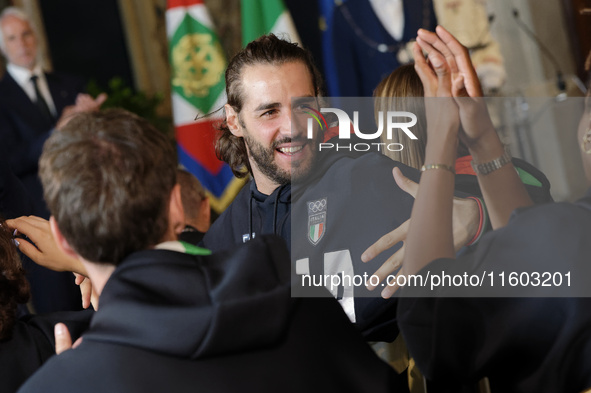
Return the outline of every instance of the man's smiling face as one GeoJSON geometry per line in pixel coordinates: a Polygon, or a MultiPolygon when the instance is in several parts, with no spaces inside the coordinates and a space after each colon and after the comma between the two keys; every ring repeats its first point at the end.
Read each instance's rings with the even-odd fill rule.
{"type": "MultiPolygon", "coordinates": [[[[314,160],[316,140],[308,140],[303,116],[298,116],[298,122],[292,110],[292,98],[305,97],[297,101],[299,105],[315,105],[316,99],[311,75],[305,64],[297,61],[276,65],[263,63],[245,67],[242,73],[241,88],[244,99],[242,110],[238,114],[230,107],[226,107],[228,124],[234,135],[244,138],[252,171],[258,188],[262,193],[269,194],[280,185],[287,184],[305,175],[309,172],[314,160]]],[[[318,132],[315,139],[319,137],[318,132]]]]}

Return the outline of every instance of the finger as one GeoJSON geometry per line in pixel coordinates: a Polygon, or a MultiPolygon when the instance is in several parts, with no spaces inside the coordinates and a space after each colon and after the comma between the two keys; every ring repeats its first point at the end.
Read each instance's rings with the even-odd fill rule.
{"type": "Polygon", "coordinates": [[[397,283],[398,282],[397,278],[401,275],[404,275],[403,270],[402,268],[397,275],[395,279],[391,280],[390,285],[386,286],[382,291],[381,294],[382,298],[387,299],[388,299],[394,295],[396,291],[400,288],[397,283]]]}
{"type": "Polygon", "coordinates": [[[437,34],[440,38],[453,54],[458,68],[458,72],[462,73],[465,79],[465,83],[467,92],[471,97],[478,97],[482,96],[482,91],[479,80],[473,65],[468,51],[454,36],[441,26],[436,27],[437,34]]]}
{"type": "Polygon", "coordinates": [[[14,219],[12,219],[5,221],[10,228],[18,230],[19,233],[24,234],[28,236],[28,232],[34,232],[39,229],[42,225],[39,221],[33,218],[34,216],[25,216],[14,219]]]}
{"type": "MultiPolygon", "coordinates": [[[[415,198],[417,196],[419,188],[419,184],[411,180],[404,176],[399,168],[395,167],[393,170],[393,175],[396,183],[401,189],[415,198]]],[[[405,224],[409,222],[407,221],[405,224]]]]}
{"type": "Polygon", "coordinates": [[[440,54],[438,50],[433,47],[428,41],[424,40],[420,37],[417,37],[417,42],[420,46],[427,54],[429,61],[433,67],[434,71],[437,72],[437,68],[443,66],[444,62],[444,57],[440,54]]]}
{"type": "Polygon", "coordinates": [[[431,67],[427,62],[424,56],[421,48],[419,43],[415,42],[413,45],[413,54],[415,61],[414,67],[424,87],[426,97],[433,96],[436,90],[437,84],[437,78],[435,73],[431,67]]]}
{"type": "Polygon", "coordinates": [[[452,84],[452,96],[455,97],[469,97],[469,94],[466,89],[464,77],[462,74],[458,74],[458,76],[453,79],[452,84]]]}
{"type": "Polygon", "coordinates": [[[442,26],[437,26],[436,29],[437,36],[455,58],[457,62],[458,66],[464,66],[468,64],[471,66],[471,60],[467,48],[460,43],[457,39],[442,26]]]}
{"type": "Polygon", "coordinates": [[[92,292],[92,286],[91,281],[87,278],[85,278],[79,285],[82,301],[82,306],[85,310],[86,309],[90,306],[91,302],[92,292]]]}
{"type": "Polygon", "coordinates": [[[414,42],[412,47],[415,64],[415,69],[420,76],[422,75],[431,79],[435,76],[434,72],[427,62],[420,45],[418,42],[414,42]]]}
{"type": "Polygon", "coordinates": [[[74,272],[75,279],[75,283],[76,285],[80,285],[86,278],[86,277],[78,273],[76,273],[74,272]]]}
{"type": "Polygon", "coordinates": [[[21,217],[7,222],[11,228],[16,229],[16,234],[21,234],[27,236],[34,244],[40,244],[53,238],[48,221],[33,216],[29,217],[21,217]]]}
{"type": "Polygon", "coordinates": [[[95,103],[99,106],[100,106],[107,100],[108,96],[106,93],[100,93],[95,100],[95,103]]]}
{"type": "MultiPolygon", "coordinates": [[[[17,226],[18,224],[17,222],[18,218],[16,219],[10,219],[6,220],[6,225],[9,229],[14,230],[18,230],[17,226]]],[[[16,233],[15,234],[16,236],[16,233]]]]}
{"type": "Polygon", "coordinates": [[[24,217],[21,218],[28,220],[26,221],[30,221],[32,223],[40,223],[38,224],[48,223],[48,220],[45,219],[37,216],[31,215],[24,217]]]}
{"type": "Polygon", "coordinates": [[[419,37],[417,37],[417,42],[424,48],[428,55],[428,59],[432,66],[437,78],[437,96],[451,96],[451,72],[448,63],[442,54],[435,48],[419,37]]]}
{"type": "Polygon", "coordinates": [[[63,352],[72,348],[72,340],[69,332],[65,324],[61,323],[57,323],[54,327],[55,347],[56,354],[60,354],[63,352]]]}
{"type": "Polygon", "coordinates": [[[85,310],[89,308],[91,304],[91,301],[92,295],[89,291],[90,295],[86,295],[82,296],[82,306],[85,310]]]}
{"type": "Polygon", "coordinates": [[[99,310],[98,309],[99,303],[99,297],[96,291],[92,290],[91,292],[91,296],[90,303],[95,311],[99,310]]]}
{"type": "Polygon", "coordinates": [[[384,251],[390,248],[405,239],[407,234],[410,220],[407,220],[397,228],[387,234],[383,236],[377,241],[365,250],[361,256],[361,260],[364,262],[368,262],[380,254],[384,251]]]}
{"type": "Polygon", "coordinates": [[[36,247],[31,243],[24,239],[20,238],[18,239],[13,239],[14,243],[22,253],[37,263],[43,265],[42,263],[43,253],[36,247]]]}
{"type": "Polygon", "coordinates": [[[456,58],[454,54],[451,50],[440,37],[436,34],[432,32],[428,31],[424,29],[419,29],[418,34],[419,38],[423,41],[425,41],[431,46],[439,53],[440,53],[448,64],[451,72],[454,73],[458,72],[458,68],[456,62],[456,58]]]}
{"type": "Polygon", "coordinates": [[[387,286],[382,290],[381,295],[382,298],[387,299],[391,298],[397,291],[399,288],[400,287],[396,284],[392,285],[394,286],[387,286]]]}
{"type": "Polygon", "coordinates": [[[402,265],[404,253],[404,244],[398,251],[388,258],[376,272],[374,272],[372,276],[378,277],[378,281],[370,279],[369,284],[367,287],[368,290],[373,290],[389,276],[401,267],[402,265]]]}

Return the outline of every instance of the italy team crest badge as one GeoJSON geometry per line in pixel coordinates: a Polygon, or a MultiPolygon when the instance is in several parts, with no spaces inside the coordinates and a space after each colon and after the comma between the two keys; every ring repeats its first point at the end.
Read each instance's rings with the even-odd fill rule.
{"type": "Polygon", "coordinates": [[[308,239],[315,247],[324,235],[326,231],[327,197],[319,200],[307,202],[308,212],[308,239]]]}

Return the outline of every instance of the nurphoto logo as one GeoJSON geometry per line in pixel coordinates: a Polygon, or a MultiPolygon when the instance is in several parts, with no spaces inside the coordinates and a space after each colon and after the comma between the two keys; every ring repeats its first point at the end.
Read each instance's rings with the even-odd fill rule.
{"type": "MultiPolygon", "coordinates": [[[[338,119],[338,125],[339,129],[338,136],[339,140],[351,140],[351,123],[353,126],[353,131],[356,136],[363,140],[379,140],[385,130],[387,139],[392,141],[393,135],[393,130],[399,129],[407,135],[410,139],[415,140],[419,138],[409,129],[417,123],[417,116],[411,112],[403,111],[387,111],[385,115],[382,111],[378,111],[378,127],[377,131],[370,133],[361,132],[359,128],[359,112],[354,110],[352,123],[349,116],[344,110],[336,108],[322,108],[318,111],[308,106],[306,113],[312,117],[308,119],[307,126],[307,139],[314,139],[314,128],[313,117],[321,129],[328,129],[328,125],[322,113],[333,113],[338,119]],[[323,123],[319,120],[322,119],[323,123]]],[[[379,152],[382,148],[391,151],[401,151],[405,147],[399,143],[386,143],[382,142],[341,144],[341,143],[324,142],[319,144],[319,151],[335,149],[342,150],[368,151],[375,147],[379,152]]]]}

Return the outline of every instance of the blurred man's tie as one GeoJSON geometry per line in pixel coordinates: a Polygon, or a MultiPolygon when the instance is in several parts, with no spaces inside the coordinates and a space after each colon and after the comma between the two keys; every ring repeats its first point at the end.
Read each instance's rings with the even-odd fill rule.
{"type": "Polygon", "coordinates": [[[52,122],[55,120],[48,106],[48,105],[40,91],[37,82],[38,78],[37,74],[30,77],[34,87],[36,98],[35,104],[39,109],[42,114],[50,121],[52,122]]]}

